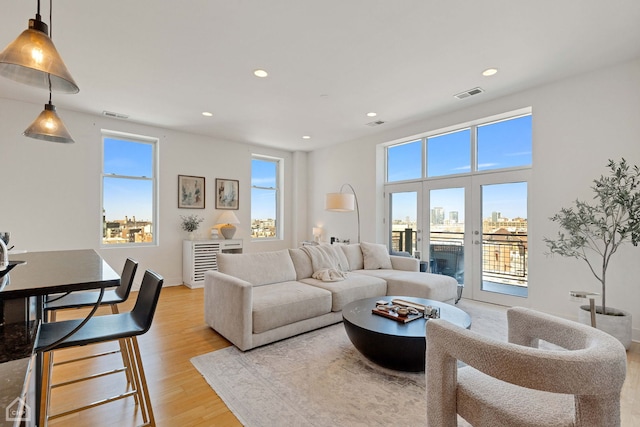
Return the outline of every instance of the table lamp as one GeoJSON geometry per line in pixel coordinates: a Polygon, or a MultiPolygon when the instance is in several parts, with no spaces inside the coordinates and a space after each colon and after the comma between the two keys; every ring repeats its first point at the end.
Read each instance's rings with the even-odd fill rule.
{"type": "Polygon", "coordinates": [[[232,239],[236,231],[236,227],[232,224],[239,224],[240,222],[236,215],[231,211],[226,211],[220,215],[217,222],[218,225],[222,224],[219,228],[221,232],[225,239],[232,239]]]}
{"type": "Polygon", "coordinates": [[[322,233],[322,228],[320,227],[313,227],[312,232],[314,239],[315,242],[319,243],[322,233]]]}

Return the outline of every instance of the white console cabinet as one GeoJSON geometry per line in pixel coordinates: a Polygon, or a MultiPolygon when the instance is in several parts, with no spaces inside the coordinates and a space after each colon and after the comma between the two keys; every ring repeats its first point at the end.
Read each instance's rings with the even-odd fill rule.
{"type": "Polygon", "coordinates": [[[190,288],[199,288],[204,286],[204,273],[208,270],[217,270],[217,261],[216,256],[218,252],[229,253],[242,253],[243,245],[242,239],[230,239],[226,240],[183,240],[183,283],[190,288]]]}

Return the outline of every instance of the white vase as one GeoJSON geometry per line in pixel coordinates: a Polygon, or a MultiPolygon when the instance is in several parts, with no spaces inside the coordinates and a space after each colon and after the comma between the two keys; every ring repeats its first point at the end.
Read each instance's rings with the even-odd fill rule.
{"type": "MultiPolygon", "coordinates": [[[[598,329],[608,333],[618,339],[624,346],[627,350],[630,348],[632,340],[632,317],[631,313],[621,310],[608,308],[607,311],[612,311],[616,314],[601,314],[597,312],[599,310],[601,311],[602,306],[596,306],[596,327],[598,329]]],[[[578,319],[580,323],[591,325],[591,317],[589,305],[582,305],[579,310],[578,319]]]]}
{"type": "Polygon", "coordinates": [[[192,241],[195,240],[195,232],[193,231],[189,232],[188,233],[188,239],[192,241]]]}

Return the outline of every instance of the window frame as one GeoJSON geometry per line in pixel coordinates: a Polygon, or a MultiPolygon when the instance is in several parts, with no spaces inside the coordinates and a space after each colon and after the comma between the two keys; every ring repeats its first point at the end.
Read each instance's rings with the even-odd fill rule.
{"type": "Polygon", "coordinates": [[[283,187],[284,159],[282,158],[253,153],[251,156],[251,178],[250,182],[251,196],[253,193],[253,189],[274,191],[275,197],[275,232],[274,236],[266,237],[253,237],[253,224],[254,218],[253,209],[254,209],[252,197],[250,198],[251,202],[250,218],[251,222],[251,230],[250,238],[252,242],[283,240],[283,216],[282,201],[283,187]],[[265,187],[253,185],[253,161],[255,160],[275,163],[275,187],[265,187]]]}
{"type": "Polygon", "coordinates": [[[533,112],[531,107],[526,107],[520,109],[479,119],[418,134],[396,140],[383,144],[384,150],[384,185],[390,185],[408,182],[415,182],[427,180],[433,180],[463,176],[468,176],[515,170],[532,169],[533,165],[533,157],[530,165],[502,168],[478,170],[477,159],[478,159],[477,130],[479,127],[509,120],[525,116],[533,116],[533,112]],[[470,129],[470,171],[457,174],[429,176],[428,165],[428,139],[461,131],[466,129],[470,129]],[[396,181],[388,181],[388,174],[389,148],[417,141],[415,140],[422,140],[422,150],[423,154],[422,159],[422,177],[413,179],[396,181]]]}
{"type": "Polygon", "coordinates": [[[100,185],[100,205],[99,246],[101,249],[114,248],[127,248],[157,246],[159,245],[159,205],[159,187],[158,183],[159,175],[159,138],[104,129],[101,129],[101,162],[100,185]],[[151,216],[152,230],[152,242],[136,242],[114,243],[108,244],[104,242],[103,234],[104,230],[104,201],[104,188],[105,178],[151,181],[152,185],[152,212],[151,216]],[[122,175],[105,173],[105,139],[116,139],[128,142],[146,144],[151,145],[152,151],[152,177],[145,177],[122,175]]]}

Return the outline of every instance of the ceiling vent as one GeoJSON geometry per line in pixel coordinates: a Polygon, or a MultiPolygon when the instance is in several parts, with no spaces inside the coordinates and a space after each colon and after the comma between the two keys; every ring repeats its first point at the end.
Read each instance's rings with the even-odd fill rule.
{"type": "Polygon", "coordinates": [[[379,120],[377,121],[373,121],[366,124],[366,125],[371,127],[378,126],[385,123],[384,121],[379,120]]]}
{"type": "Polygon", "coordinates": [[[107,117],[121,119],[128,119],[129,117],[129,116],[124,114],[106,111],[103,111],[102,114],[107,117]]]}
{"type": "Polygon", "coordinates": [[[483,88],[478,87],[453,95],[458,99],[464,99],[484,92],[483,88]]]}

